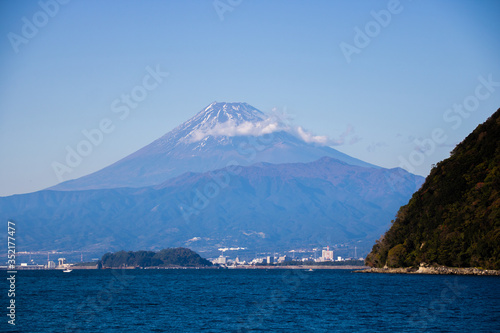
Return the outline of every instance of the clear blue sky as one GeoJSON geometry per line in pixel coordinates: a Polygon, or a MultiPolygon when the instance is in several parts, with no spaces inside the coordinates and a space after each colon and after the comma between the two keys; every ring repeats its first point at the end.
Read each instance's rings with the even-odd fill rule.
{"type": "Polygon", "coordinates": [[[344,141],[336,149],[368,162],[390,168],[400,166],[402,158],[409,161],[416,174],[427,175],[432,164],[448,157],[451,149],[500,106],[500,84],[482,84],[478,77],[500,83],[500,19],[500,1],[400,1],[398,6],[391,1],[298,1],[291,0],[149,1],[72,1],[54,7],[55,0],[44,0],[46,13],[37,1],[1,1],[0,9],[0,196],[31,192],[59,183],[52,166],[53,161],[64,162],[67,145],[74,148],[85,138],[81,131],[97,128],[102,119],[111,119],[114,127],[65,179],[76,178],[100,169],[148,144],[191,117],[213,101],[246,102],[265,112],[278,108],[293,116],[293,122],[316,134],[344,141]],[[122,120],[112,109],[112,101],[142,85],[148,67],[170,73],[122,120]],[[430,139],[436,130],[433,150],[419,148],[414,139],[430,139]],[[465,104],[468,109],[460,114],[448,109],[465,104]],[[380,24],[375,21],[372,11],[379,14],[380,24]],[[351,55],[345,58],[346,44],[351,55]],[[357,30],[368,36],[364,40],[357,30]]]}

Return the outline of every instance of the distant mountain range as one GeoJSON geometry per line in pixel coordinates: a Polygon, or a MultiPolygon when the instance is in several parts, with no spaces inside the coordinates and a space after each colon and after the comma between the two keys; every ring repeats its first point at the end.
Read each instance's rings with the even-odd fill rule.
{"type": "Polygon", "coordinates": [[[16,220],[18,228],[18,250],[83,250],[98,253],[121,250],[156,249],[181,246],[204,252],[216,251],[218,247],[245,247],[254,251],[276,251],[302,247],[324,246],[340,243],[355,243],[361,255],[368,252],[370,246],[387,228],[396,211],[422,185],[423,179],[398,168],[386,169],[360,161],[325,145],[325,138],[313,136],[299,127],[292,127],[275,117],[270,117],[245,103],[213,103],[188,121],[137,152],[93,174],[39,192],[0,198],[0,218],[16,220]]]}
{"type": "Polygon", "coordinates": [[[500,108],[484,123],[480,125],[461,143],[453,150],[450,157],[439,163],[431,171],[422,187],[414,194],[409,202],[399,210],[397,217],[389,230],[375,245],[365,262],[373,267],[406,267],[413,266],[418,267],[420,263],[435,264],[456,267],[480,267],[490,269],[500,269],[500,108]]]}

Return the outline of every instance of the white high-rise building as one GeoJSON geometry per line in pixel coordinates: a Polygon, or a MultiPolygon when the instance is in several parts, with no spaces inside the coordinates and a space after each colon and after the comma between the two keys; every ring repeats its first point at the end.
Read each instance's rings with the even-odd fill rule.
{"type": "Polygon", "coordinates": [[[324,261],[332,261],[334,260],[333,249],[331,252],[328,245],[327,247],[327,250],[323,250],[321,260],[324,261]]]}
{"type": "Polygon", "coordinates": [[[217,264],[221,264],[226,265],[227,263],[227,257],[226,257],[221,254],[217,259],[216,262],[217,264]]]}

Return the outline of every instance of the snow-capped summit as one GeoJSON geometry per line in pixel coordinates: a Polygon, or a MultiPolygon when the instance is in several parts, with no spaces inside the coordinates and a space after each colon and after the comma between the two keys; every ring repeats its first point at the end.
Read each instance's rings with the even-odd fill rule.
{"type": "Polygon", "coordinates": [[[233,120],[238,124],[245,122],[255,122],[262,121],[267,117],[264,113],[257,109],[246,103],[236,103],[214,102],[201,111],[187,122],[185,124],[197,123],[200,125],[208,125],[213,126],[217,123],[222,123],[233,120]]]}
{"type": "Polygon", "coordinates": [[[188,143],[200,141],[210,136],[215,137],[228,137],[246,135],[250,134],[256,136],[261,133],[257,130],[269,122],[269,118],[262,112],[246,103],[220,103],[214,102],[208,106],[193,117],[158,140],[174,138],[179,143],[188,143]]]}
{"type": "Polygon", "coordinates": [[[107,167],[89,175],[77,179],[64,182],[51,188],[57,190],[74,190],[131,187],[140,187],[158,184],[187,172],[204,172],[226,167],[228,164],[249,165],[261,162],[278,163],[311,162],[325,156],[334,158],[348,164],[376,168],[378,167],[351,157],[323,144],[320,140],[303,131],[301,127],[291,128],[277,117],[268,115],[246,103],[223,103],[213,102],[190,119],[145,147],[107,167]]]}

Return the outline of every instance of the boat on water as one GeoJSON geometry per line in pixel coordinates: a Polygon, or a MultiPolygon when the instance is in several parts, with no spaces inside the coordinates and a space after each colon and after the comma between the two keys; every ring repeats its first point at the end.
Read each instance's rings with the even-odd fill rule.
{"type": "Polygon", "coordinates": [[[73,271],[70,269],[66,269],[62,271],[65,273],[68,273],[73,271]]]}

